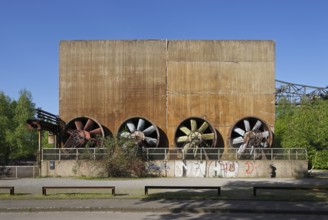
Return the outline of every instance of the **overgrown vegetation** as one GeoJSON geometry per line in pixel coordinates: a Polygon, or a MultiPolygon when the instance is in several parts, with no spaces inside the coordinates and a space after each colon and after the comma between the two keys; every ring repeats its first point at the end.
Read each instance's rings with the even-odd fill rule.
{"type": "Polygon", "coordinates": [[[276,110],[275,135],[275,147],[292,148],[306,148],[309,156],[310,167],[313,167],[317,169],[328,169],[328,100],[315,100],[311,101],[305,101],[299,105],[292,105],[286,101],[282,101],[278,106],[276,110]]]}
{"type": "Polygon", "coordinates": [[[105,148],[105,152],[102,164],[106,169],[108,177],[143,177],[147,175],[147,172],[145,162],[143,159],[143,154],[140,147],[133,140],[124,138],[120,139],[115,137],[106,137],[100,139],[102,147],[105,148]]]}
{"type": "Polygon", "coordinates": [[[316,151],[313,157],[311,158],[313,158],[312,163],[313,168],[318,169],[328,169],[328,150],[324,150],[320,151],[316,151]]]}
{"type": "Polygon", "coordinates": [[[0,157],[1,163],[7,164],[10,160],[35,158],[36,153],[38,148],[37,139],[37,133],[30,131],[26,129],[26,120],[33,117],[34,115],[35,104],[32,101],[32,96],[30,92],[26,90],[21,90],[19,93],[19,97],[17,101],[11,99],[7,96],[0,90],[0,157]]]}

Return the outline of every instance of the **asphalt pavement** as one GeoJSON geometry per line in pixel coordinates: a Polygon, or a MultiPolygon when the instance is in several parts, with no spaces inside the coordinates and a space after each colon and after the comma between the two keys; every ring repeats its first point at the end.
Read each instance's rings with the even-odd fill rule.
{"type": "Polygon", "coordinates": [[[0,201],[0,212],[25,212],[68,211],[110,211],[143,212],[169,212],[173,213],[178,212],[213,213],[219,212],[226,213],[274,213],[285,214],[292,213],[314,215],[328,215],[328,202],[298,201],[294,202],[288,201],[271,201],[258,199],[248,199],[242,195],[240,199],[217,199],[213,200],[207,199],[186,200],[174,199],[153,199],[144,196],[144,185],[189,185],[220,186],[224,188],[228,191],[233,191],[234,188],[245,189],[251,198],[252,186],[257,185],[287,184],[300,185],[323,185],[327,186],[327,179],[323,178],[283,179],[275,179],[265,178],[261,179],[213,178],[161,178],[117,180],[91,180],[71,178],[34,178],[32,179],[0,179],[0,186],[14,186],[16,194],[34,195],[41,195],[43,186],[115,186],[118,196],[112,198],[100,199],[49,199],[45,198],[39,199],[24,197],[24,199],[4,199],[0,201]]]}

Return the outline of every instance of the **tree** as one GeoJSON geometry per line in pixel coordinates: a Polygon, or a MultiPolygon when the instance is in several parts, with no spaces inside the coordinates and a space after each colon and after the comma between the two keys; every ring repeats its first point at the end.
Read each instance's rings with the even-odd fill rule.
{"type": "MultiPolygon", "coordinates": [[[[315,159],[315,155],[328,155],[324,153],[316,154],[320,151],[328,151],[328,100],[315,100],[313,101],[307,101],[298,106],[288,104],[285,102],[279,103],[276,113],[275,138],[275,145],[287,148],[306,148],[309,155],[310,164],[313,164],[315,159]]],[[[328,168],[327,164],[325,168],[328,168]]]]}
{"type": "Polygon", "coordinates": [[[5,95],[1,90],[0,93],[0,160],[2,163],[6,163],[10,153],[10,146],[8,142],[7,141],[6,134],[10,132],[11,128],[11,124],[10,123],[12,119],[13,115],[12,111],[11,110],[11,101],[9,97],[5,95]]]}
{"type": "Polygon", "coordinates": [[[28,130],[26,126],[26,120],[33,117],[34,115],[35,104],[32,101],[32,96],[30,92],[24,89],[19,92],[19,97],[17,101],[9,101],[9,106],[6,111],[3,115],[8,120],[3,123],[7,123],[7,128],[5,131],[4,137],[1,138],[2,141],[5,141],[5,145],[7,150],[9,149],[9,156],[7,153],[7,158],[13,159],[24,158],[34,156],[36,151],[38,147],[37,140],[37,134],[34,132],[28,130]]]}
{"type": "Polygon", "coordinates": [[[290,125],[291,119],[293,116],[296,110],[295,106],[290,104],[287,100],[283,99],[282,99],[276,109],[275,131],[274,144],[275,147],[282,147],[282,146],[287,143],[281,143],[287,141],[286,135],[287,137],[290,129],[290,125]]]}

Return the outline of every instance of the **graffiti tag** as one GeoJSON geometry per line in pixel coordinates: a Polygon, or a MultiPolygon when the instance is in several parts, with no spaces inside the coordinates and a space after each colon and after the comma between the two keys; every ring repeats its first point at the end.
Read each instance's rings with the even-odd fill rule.
{"type": "Polygon", "coordinates": [[[220,177],[236,177],[238,173],[238,162],[234,161],[219,161],[218,160],[217,165],[214,169],[217,173],[217,176],[220,177]]]}
{"type": "Polygon", "coordinates": [[[247,174],[251,174],[252,173],[254,169],[254,165],[253,162],[248,161],[245,163],[247,168],[246,167],[246,172],[247,174]]]}
{"type": "Polygon", "coordinates": [[[200,161],[176,161],[175,168],[175,176],[178,177],[205,177],[206,164],[204,162],[200,161]]]}

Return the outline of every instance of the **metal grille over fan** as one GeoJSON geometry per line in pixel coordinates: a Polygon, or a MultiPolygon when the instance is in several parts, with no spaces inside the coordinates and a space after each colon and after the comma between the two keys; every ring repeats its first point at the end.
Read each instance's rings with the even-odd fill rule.
{"type": "Polygon", "coordinates": [[[64,148],[80,148],[84,147],[87,142],[90,141],[94,140],[95,141],[93,145],[91,146],[96,146],[96,138],[99,137],[104,137],[105,135],[104,130],[101,124],[94,119],[87,117],[82,116],[82,117],[73,118],[73,119],[68,122],[65,128],[63,140],[64,148]]]}
{"type": "Polygon", "coordinates": [[[216,147],[217,143],[217,134],[215,129],[209,122],[202,118],[196,117],[191,117],[182,121],[177,128],[175,134],[175,143],[176,147],[185,149],[185,151],[189,149],[194,149],[199,147],[208,148],[216,147]]]}
{"type": "Polygon", "coordinates": [[[236,122],[231,129],[229,133],[229,140],[228,140],[230,147],[236,148],[238,149],[237,153],[239,158],[242,154],[251,155],[258,157],[260,156],[260,154],[256,155],[256,148],[266,148],[271,147],[272,143],[272,133],[268,125],[262,120],[256,117],[245,117],[236,122]]]}
{"type": "Polygon", "coordinates": [[[159,144],[160,140],[160,134],[158,129],[156,125],[146,118],[137,116],[138,117],[133,117],[129,118],[123,122],[120,126],[118,130],[118,135],[120,138],[124,138],[132,140],[141,147],[152,148],[157,148],[159,144]]]}

